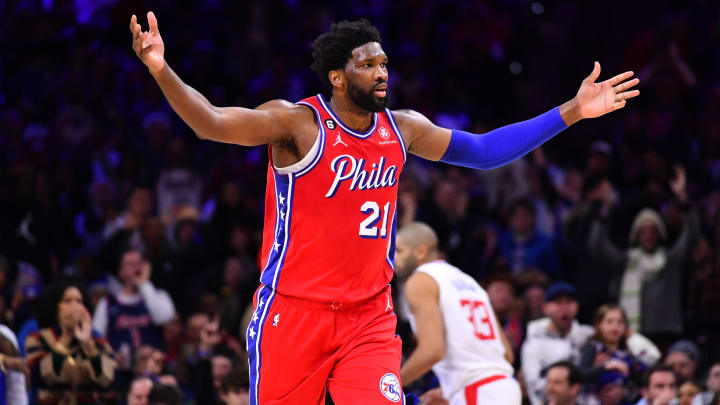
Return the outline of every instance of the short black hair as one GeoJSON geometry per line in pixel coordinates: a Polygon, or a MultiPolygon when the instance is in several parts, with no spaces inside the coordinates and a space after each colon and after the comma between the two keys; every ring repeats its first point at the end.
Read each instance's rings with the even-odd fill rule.
{"type": "Polygon", "coordinates": [[[221,383],[220,392],[225,394],[231,391],[243,390],[248,391],[249,389],[249,378],[247,370],[239,367],[234,367],[229,374],[228,374],[221,379],[221,383]]]}
{"type": "Polygon", "coordinates": [[[342,69],[352,57],[352,50],[369,42],[382,42],[379,32],[366,18],[354,21],[342,21],[332,24],[329,31],[320,35],[312,44],[312,52],[313,62],[310,68],[317,73],[321,80],[329,88],[333,88],[327,75],[331,70],[342,69]]]}
{"type": "Polygon", "coordinates": [[[80,291],[84,305],[89,312],[92,309],[89,302],[89,297],[83,285],[73,280],[69,280],[60,282],[49,287],[38,297],[38,301],[36,305],[36,319],[40,329],[47,328],[58,324],[58,309],[65,292],[68,288],[75,287],[80,291]]]}
{"type": "Polygon", "coordinates": [[[164,384],[154,384],[148,396],[148,402],[153,405],[157,404],[170,405],[178,405],[182,403],[183,399],[183,394],[178,388],[172,385],[164,384]]]}
{"type": "Polygon", "coordinates": [[[571,362],[566,360],[562,360],[554,363],[543,369],[541,374],[544,378],[551,368],[565,368],[568,372],[568,381],[569,385],[573,385],[580,384],[583,382],[582,374],[577,366],[571,362]]]}
{"type": "Polygon", "coordinates": [[[664,364],[658,363],[646,370],[642,378],[642,388],[648,388],[650,380],[653,374],[659,372],[668,372],[672,373],[677,384],[678,379],[672,366],[669,366],[664,364]]]}

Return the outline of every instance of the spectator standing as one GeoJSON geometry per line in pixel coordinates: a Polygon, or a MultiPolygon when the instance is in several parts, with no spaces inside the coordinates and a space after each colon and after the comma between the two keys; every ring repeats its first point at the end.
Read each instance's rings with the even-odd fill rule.
{"type": "Polygon", "coordinates": [[[631,329],[654,335],[678,334],[682,332],[682,310],[681,299],[682,273],[700,231],[699,219],[688,202],[684,169],[676,168],[676,178],[671,183],[672,190],[685,212],[683,231],[671,247],[665,248],[662,243],[667,237],[666,228],[659,214],[654,210],[647,208],[639,212],[633,222],[629,237],[632,246],[628,251],[623,251],[616,247],[610,239],[605,225],[598,221],[593,224],[589,242],[593,256],[605,264],[613,271],[622,275],[620,287],[620,303],[627,315],[631,329]]]}
{"type": "Polygon", "coordinates": [[[123,362],[119,367],[123,370],[130,370],[136,350],[142,346],[147,345],[157,348],[163,347],[161,326],[175,318],[175,310],[172,300],[166,292],[156,288],[150,280],[150,265],[137,250],[129,249],[122,254],[118,273],[123,289],[99,301],[94,314],[93,325],[96,330],[107,337],[113,349],[119,351],[123,362]]]}

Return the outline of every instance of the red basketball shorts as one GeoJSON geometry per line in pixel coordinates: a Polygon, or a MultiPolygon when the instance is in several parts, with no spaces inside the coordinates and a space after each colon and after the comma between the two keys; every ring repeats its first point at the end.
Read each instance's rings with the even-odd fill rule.
{"type": "Polygon", "coordinates": [[[279,404],[295,404],[312,405],[325,403],[326,387],[336,405],[357,404],[405,404],[399,374],[401,361],[401,339],[395,335],[396,321],[389,287],[368,300],[357,304],[330,304],[311,302],[278,294],[270,288],[260,285],[254,300],[255,311],[247,330],[247,342],[250,372],[250,404],[274,405],[279,404]]]}

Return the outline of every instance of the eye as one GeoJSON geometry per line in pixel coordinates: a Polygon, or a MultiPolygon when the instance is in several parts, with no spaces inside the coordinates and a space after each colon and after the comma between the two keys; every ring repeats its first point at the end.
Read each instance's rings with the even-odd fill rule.
{"type": "Polygon", "coordinates": [[[363,67],[370,68],[372,67],[372,64],[368,63],[366,64],[364,64],[363,67]]]}
{"type": "Polygon", "coordinates": [[[386,69],[387,67],[387,63],[381,63],[381,68],[386,69]]]}

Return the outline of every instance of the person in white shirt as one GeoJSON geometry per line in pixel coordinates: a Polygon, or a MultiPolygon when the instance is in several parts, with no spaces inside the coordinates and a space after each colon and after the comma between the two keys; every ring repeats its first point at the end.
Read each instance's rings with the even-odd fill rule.
{"type": "MultiPolygon", "coordinates": [[[[564,360],[569,361],[576,365],[580,363],[580,349],[595,332],[593,326],[581,325],[576,319],[579,307],[576,290],[572,285],[559,281],[550,286],[546,292],[544,310],[546,317],[530,322],[527,327],[526,338],[521,350],[522,372],[529,398],[532,405],[542,405],[545,391],[545,379],[541,375],[542,370],[554,363],[564,360]]],[[[647,365],[653,365],[660,359],[660,353],[656,346],[645,337],[629,330],[627,341],[628,350],[634,356],[647,365]]]]}
{"type": "Polygon", "coordinates": [[[405,280],[404,295],[409,311],[410,322],[417,339],[417,347],[402,366],[400,373],[402,384],[406,386],[432,369],[438,378],[443,397],[452,405],[475,405],[479,404],[510,405],[521,405],[520,385],[513,377],[513,354],[493,311],[487,294],[474,279],[455,267],[440,259],[436,234],[428,225],[418,222],[405,225],[397,234],[395,257],[395,269],[401,279],[405,280]]]}
{"type": "Polygon", "coordinates": [[[715,399],[720,397],[720,360],[713,363],[708,373],[706,383],[707,391],[698,394],[693,400],[692,405],[707,405],[712,404],[715,399]]]}
{"type": "Polygon", "coordinates": [[[119,352],[121,361],[118,367],[122,370],[127,370],[131,368],[136,351],[145,345],[160,349],[164,347],[161,326],[169,322],[175,318],[176,314],[174,303],[167,292],[154,286],[150,280],[150,265],[138,250],[128,249],[122,254],[118,274],[123,288],[101,299],[95,309],[92,321],[93,328],[101,334],[106,337],[113,349],[119,352]]]}

